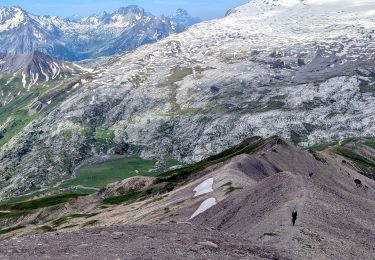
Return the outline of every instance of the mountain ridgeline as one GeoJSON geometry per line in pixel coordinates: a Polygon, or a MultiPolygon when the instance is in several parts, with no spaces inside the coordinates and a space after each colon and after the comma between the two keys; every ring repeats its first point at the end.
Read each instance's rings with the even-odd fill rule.
{"type": "Polygon", "coordinates": [[[184,31],[189,26],[200,21],[200,19],[191,17],[185,10],[179,9],[169,17],[165,16],[155,16],[141,8],[137,6],[129,6],[119,9],[111,14],[105,12],[101,15],[95,15],[78,19],[63,19],[56,16],[48,16],[34,15],[30,14],[18,7],[0,9],[0,51],[20,54],[29,53],[37,50],[59,59],[73,61],[111,55],[116,54],[120,52],[132,50],[142,45],[155,42],[173,33],[184,31]]]}

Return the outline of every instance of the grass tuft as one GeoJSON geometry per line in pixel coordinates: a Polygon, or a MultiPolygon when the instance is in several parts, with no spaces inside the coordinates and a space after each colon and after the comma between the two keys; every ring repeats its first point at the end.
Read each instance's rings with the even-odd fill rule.
{"type": "Polygon", "coordinates": [[[69,220],[77,218],[86,218],[86,219],[97,215],[100,213],[96,212],[93,212],[95,213],[81,214],[82,213],[73,214],[66,216],[61,217],[61,218],[55,220],[51,223],[55,226],[54,227],[62,226],[61,225],[68,222],[69,220]]]}
{"type": "Polygon", "coordinates": [[[12,227],[3,229],[0,230],[0,235],[6,234],[14,231],[17,230],[24,228],[26,227],[23,225],[19,225],[17,226],[12,227]]]}
{"type": "Polygon", "coordinates": [[[55,231],[56,230],[52,227],[48,225],[44,225],[44,226],[39,227],[39,231],[40,230],[44,233],[55,231]]]}
{"type": "Polygon", "coordinates": [[[91,220],[87,222],[82,225],[82,227],[90,226],[98,223],[100,221],[96,220],[91,220]]]}
{"type": "Polygon", "coordinates": [[[139,196],[143,193],[139,191],[135,191],[137,192],[128,192],[127,194],[119,196],[111,197],[104,199],[103,202],[105,204],[109,204],[113,205],[125,203],[129,204],[136,201],[136,200],[141,197],[139,196]]]}
{"type": "Polygon", "coordinates": [[[14,212],[0,212],[0,220],[6,219],[10,219],[17,218],[24,216],[31,213],[32,212],[26,211],[18,211],[14,212]]]}

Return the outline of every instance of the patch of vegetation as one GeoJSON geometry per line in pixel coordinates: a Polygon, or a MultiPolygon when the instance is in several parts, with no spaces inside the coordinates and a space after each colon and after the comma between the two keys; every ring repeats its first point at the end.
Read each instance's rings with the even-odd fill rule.
{"type": "MultiPolygon", "coordinates": [[[[41,192],[38,191],[34,193],[10,199],[0,205],[0,209],[15,211],[13,212],[0,214],[0,218],[8,218],[20,216],[28,213],[32,210],[48,207],[64,203],[78,197],[88,195],[93,193],[97,190],[104,187],[108,184],[135,176],[154,176],[164,169],[177,165],[181,165],[181,163],[175,160],[168,160],[162,164],[155,170],[156,161],[152,160],[146,160],[139,158],[120,158],[99,163],[83,167],[78,171],[76,179],[70,180],[59,186],[59,194],[45,196],[45,194],[53,192],[53,189],[41,192]],[[40,199],[32,199],[35,197],[40,197],[40,199]]],[[[127,201],[127,198],[115,198],[117,199],[107,200],[116,204],[114,201],[127,201]]],[[[104,209],[109,206],[102,205],[104,209]]]]}
{"type": "Polygon", "coordinates": [[[42,231],[43,233],[52,232],[56,230],[52,227],[48,225],[45,225],[38,228],[38,229],[42,231]]]}
{"type": "Polygon", "coordinates": [[[346,147],[336,147],[334,151],[338,154],[348,159],[361,165],[369,167],[375,169],[375,163],[364,157],[358,154],[350,149],[346,147]]]}
{"type": "Polygon", "coordinates": [[[18,218],[24,216],[28,214],[30,214],[30,212],[28,211],[15,211],[13,212],[0,212],[0,220],[5,219],[9,219],[18,218]]]}
{"type": "Polygon", "coordinates": [[[172,167],[177,168],[183,167],[183,164],[177,160],[173,159],[169,159],[171,160],[167,160],[163,162],[162,161],[159,167],[159,170],[155,172],[159,173],[164,171],[167,170],[172,167]]]}
{"type": "Polygon", "coordinates": [[[66,229],[71,228],[78,226],[78,224],[72,224],[74,225],[69,225],[62,228],[62,229],[66,229]]]}
{"type": "Polygon", "coordinates": [[[340,141],[335,140],[330,142],[318,144],[310,147],[306,148],[306,150],[317,152],[326,150],[327,149],[338,146],[343,146],[346,144],[353,143],[358,141],[358,138],[348,138],[339,142],[340,141]]]}
{"type": "Polygon", "coordinates": [[[166,214],[170,213],[170,208],[166,207],[165,209],[164,207],[164,213],[166,214]]]}
{"type": "Polygon", "coordinates": [[[67,222],[68,222],[69,218],[65,217],[62,217],[58,219],[53,221],[52,223],[54,227],[57,227],[67,222]]]}
{"type": "Polygon", "coordinates": [[[63,224],[68,222],[69,220],[77,218],[89,218],[97,215],[100,213],[94,212],[96,213],[92,213],[82,214],[80,213],[68,215],[69,216],[64,216],[60,218],[53,221],[52,224],[55,226],[53,227],[61,226],[63,224]]]}
{"type": "Polygon", "coordinates": [[[0,140],[0,147],[7,143],[27,125],[34,120],[38,118],[41,114],[46,113],[55,107],[64,100],[64,98],[67,94],[65,90],[70,86],[72,81],[77,81],[77,78],[51,80],[47,83],[38,84],[32,87],[28,92],[23,86],[21,77],[19,76],[14,77],[12,81],[8,84],[5,82],[14,75],[2,75],[0,77],[0,90],[9,93],[20,93],[20,95],[15,96],[11,102],[0,108],[0,122],[8,122],[4,129],[1,129],[2,138],[0,140]],[[52,104],[46,105],[47,97],[48,97],[52,104]]]}
{"type": "Polygon", "coordinates": [[[180,67],[179,67],[175,69],[174,70],[170,76],[166,78],[166,80],[164,83],[164,85],[169,87],[170,91],[170,96],[168,102],[171,103],[173,112],[179,111],[181,110],[180,106],[177,101],[177,92],[178,86],[176,83],[183,80],[186,77],[194,73],[192,68],[180,67]]]}
{"type": "Polygon", "coordinates": [[[136,201],[140,196],[143,193],[139,191],[130,191],[124,195],[112,197],[107,198],[103,200],[104,205],[105,204],[109,204],[113,205],[125,203],[129,204],[136,201]]]}
{"type": "Polygon", "coordinates": [[[338,145],[338,142],[336,141],[331,142],[322,144],[315,145],[308,148],[309,151],[320,152],[318,151],[323,151],[331,147],[338,145]]]}
{"type": "Polygon", "coordinates": [[[237,190],[244,189],[241,187],[236,187],[230,186],[226,189],[225,194],[226,195],[227,195],[237,190]]]}
{"type": "Polygon", "coordinates": [[[170,76],[166,79],[165,84],[165,85],[170,86],[178,82],[183,80],[186,77],[193,74],[193,70],[192,68],[180,67],[174,70],[170,76]]]}
{"type": "Polygon", "coordinates": [[[126,179],[135,176],[149,176],[157,174],[157,173],[149,171],[155,167],[156,161],[152,160],[146,160],[139,158],[128,157],[130,158],[123,158],[110,160],[103,162],[93,164],[82,167],[78,170],[76,178],[68,181],[62,187],[69,187],[81,185],[87,187],[92,187],[100,189],[106,186],[107,184],[126,179]]]}
{"type": "Polygon", "coordinates": [[[373,149],[375,149],[375,138],[366,138],[363,142],[363,144],[373,149]]]}
{"type": "Polygon", "coordinates": [[[95,216],[99,214],[98,212],[93,212],[95,213],[78,213],[69,215],[66,217],[72,219],[75,218],[89,218],[95,216]]]}
{"type": "Polygon", "coordinates": [[[221,186],[222,187],[228,186],[232,186],[232,181],[230,181],[226,183],[221,186]]]}
{"type": "Polygon", "coordinates": [[[17,226],[12,227],[3,229],[0,230],[0,235],[6,234],[14,231],[17,230],[24,228],[26,227],[23,225],[19,225],[17,226]]]}
{"type": "Polygon", "coordinates": [[[69,201],[72,199],[82,196],[86,195],[87,194],[71,193],[67,193],[63,194],[59,194],[45,197],[38,199],[30,200],[16,203],[12,204],[6,204],[0,205],[0,208],[5,209],[21,211],[28,210],[33,210],[52,206],[64,203],[69,201]]]}
{"type": "Polygon", "coordinates": [[[97,128],[99,129],[96,129],[94,137],[95,142],[96,142],[99,144],[106,146],[106,147],[111,146],[115,143],[113,141],[115,137],[114,131],[112,130],[105,129],[101,128],[97,128]]]}
{"type": "Polygon", "coordinates": [[[99,222],[98,220],[91,220],[87,222],[82,225],[82,227],[90,226],[95,224],[99,222]]]}

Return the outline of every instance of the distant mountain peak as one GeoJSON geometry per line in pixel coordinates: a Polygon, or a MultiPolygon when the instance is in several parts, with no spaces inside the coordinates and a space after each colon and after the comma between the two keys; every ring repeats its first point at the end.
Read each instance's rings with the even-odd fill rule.
{"type": "Polygon", "coordinates": [[[0,8],[0,21],[6,18],[12,17],[18,15],[22,15],[27,16],[27,12],[20,7],[19,6],[16,6],[12,7],[6,7],[0,8]]]}
{"type": "Polygon", "coordinates": [[[137,14],[141,13],[144,14],[145,12],[146,11],[142,8],[136,5],[129,5],[131,6],[123,7],[119,8],[115,13],[122,14],[137,14]]]}
{"type": "Polygon", "coordinates": [[[184,29],[185,28],[197,23],[201,22],[201,19],[197,17],[193,17],[189,14],[187,10],[180,8],[179,8],[169,17],[172,21],[184,28],[181,28],[180,31],[184,29]]]}
{"type": "Polygon", "coordinates": [[[17,27],[21,24],[24,23],[28,16],[27,14],[22,8],[18,7],[11,7],[9,8],[1,8],[0,11],[0,31],[17,27]]]}
{"type": "Polygon", "coordinates": [[[188,13],[187,10],[181,8],[177,8],[179,9],[176,9],[172,15],[173,16],[180,16],[182,15],[185,16],[190,14],[188,13]]]}
{"type": "Polygon", "coordinates": [[[4,12],[26,12],[19,6],[15,6],[11,7],[0,7],[0,14],[4,12]]]}
{"type": "Polygon", "coordinates": [[[29,87],[33,85],[43,81],[45,82],[58,77],[62,77],[66,75],[77,74],[83,72],[83,68],[78,67],[74,64],[61,61],[47,55],[39,51],[33,51],[32,53],[22,54],[14,54],[10,53],[6,54],[0,54],[0,72],[13,73],[20,73],[24,87],[28,86],[29,87]]]}

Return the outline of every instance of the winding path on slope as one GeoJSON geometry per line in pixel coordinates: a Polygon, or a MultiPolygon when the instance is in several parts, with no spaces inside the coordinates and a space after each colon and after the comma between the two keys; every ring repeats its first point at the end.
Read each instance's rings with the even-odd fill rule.
{"type": "Polygon", "coordinates": [[[294,244],[293,239],[296,234],[301,226],[302,221],[301,221],[304,217],[303,212],[307,197],[308,196],[308,192],[304,183],[304,178],[302,174],[295,174],[298,181],[298,188],[295,199],[292,200],[287,203],[286,204],[283,210],[283,214],[284,218],[282,231],[280,234],[280,244],[286,246],[284,247],[289,247],[294,244]],[[292,219],[291,214],[294,208],[297,210],[298,214],[296,226],[292,226],[292,219]]]}

